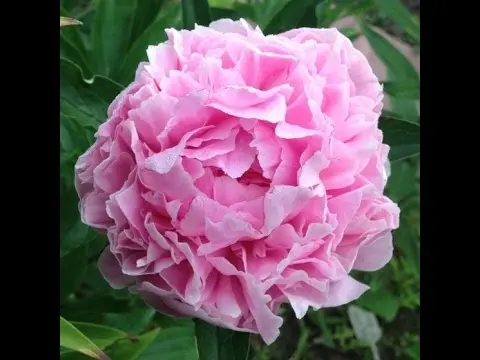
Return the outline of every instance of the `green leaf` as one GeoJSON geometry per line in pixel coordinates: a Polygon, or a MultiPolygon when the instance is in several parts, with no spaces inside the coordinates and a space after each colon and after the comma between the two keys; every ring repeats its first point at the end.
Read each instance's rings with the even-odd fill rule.
{"type": "Polygon", "coordinates": [[[416,42],[420,42],[420,25],[416,18],[414,17],[402,2],[401,0],[372,0],[380,12],[393,21],[403,30],[409,34],[416,42]]]}
{"type": "MultiPolygon", "coordinates": [[[[69,255],[71,251],[75,250],[79,247],[85,245],[90,245],[99,235],[95,231],[91,229],[80,221],[78,211],[77,201],[63,205],[65,206],[69,205],[71,209],[70,211],[75,211],[74,208],[76,208],[76,214],[70,216],[75,219],[73,224],[70,228],[66,230],[66,223],[64,226],[64,218],[65,222],[72,221],[68,219],[65,219],[67,215],[62,213],[61,218],[61,226],[63,225],[63,232],[61,232],[61,238],[60,257],[62,258],[69,255]]],[[[61,203],[68,203],[68,200],[61,199],[61,203]]]]}
{"type": "Polygon", "coordinates": [[[123,313],[129,311],[131,302],[130,299],[121,299],[113,297],[111,294],[95,294],[84,298],[69,300],[62,304],[61,311],[62,315],[76,321],[83,321],[88,318],[90,322],[94,322],[103,323],[103,321],[97,319],[104,318],[104,313],[123,313]]]}
{"type": "Polygon", "coordinates": [[[106,112],[109,104],[123,89],[121,85],[103,76],[97,75],[90,79],[85,79],[82,71],[77,65],[66,59],[60,59],[60,112],[75,119],[81,126],[96,130],[99,124],[105,121],[107,116],[106,112]]]}
{"type": "MultiPolygon", "coordinates": [[[[86,273],[84,282],[96,292],[99,293],[103,292],[103,293],[111,291],[117,291],[112,289],[106,280],[104,279],[99,270],[98,266],[99,265],[95,262],[88,265],[86,273]]],[[[110,324],[111,326],[121,328],[112,324],[110,324]]]]}
{"type": "Polygon", "coordinates": [[[347,37],[353,42],[356,39],[361,35],[357,29],[347,27],[345,28],[339,29],[340,32],[347,37]]]}
{"type": "Polygon", "coordinates": [[[316,5],[315,9],[315,13],[317,20],[317,28],[325,28],[329,27],[336,21],[341,18],[343,13],[345,9],[341,6],[335,3],[331,0],[326,0],[316,5]]]}
{"type": "Polygon", "coordinates": [[[141,300],[129,293],[128,289],[116,290],[112,290],[102,293],[93,293],[86,287],[83,292],[89,295],[82,297],[80,293],[79,296],[68,298],[61,306],[60,311],[61,315],[73,321],[89,322],[111,326],[106,320],[107,314],[117,314],[126,313],[132,310],[135,306],[135,299],[141,300]]]}
{"type": "Polygon", "coordinates": [[[295,1],[291,0],[285,4],[281,10],[272,18],[266,27],[264,31],[265,34],[277,34],[291,29],[296,28],[299,23],[308,11],[312,11],[312,7],[323,0],[309,0],[295,1]]]}
{"type": "Polygon", "coordinates": [[[217,327],[198,319],[195,322],[195,329],[199,354],[199,360],[244,360],[248,358],[249,346],[249,334],[230,330],[217,327]]]}
{"type": "Polygon", "coordinates": [[[327,28],[332,26],[337,21],[348,16],[353,16],[357,15],[361,17],[371,9],[371,4],[370,0],[343,1],[329,0],[325,0],[316,6],[315,11],[317,22],[317,28],[327,28]]]}
{"type": "Polygon", "coordinates": [[[382,117],[378,125],[383,132],[383,141],[391,147],[389,155],[389,159],[392,163],[396,161],[417,155],[420,153],[420,126],[415,123],[407,121],[384,117],[382,117]]]}
{"type": "Polygon", "coordinates": [[[392,321],[396,316],[400,307],[400,303],[396,297],[384,289],[380,289],[376,291],[368,291],[358,299],[356,300],[356,304],[369,310],[388,321],[392,321]]]}
{"type": "MultiPolygon", "coordinates": [[[[81,322],[70,322],[75,327],[101,349],[104,349],[118,340],[123,339],[128,337],[128,334],[124,332],[117,329],[101,325],[87,323],[81,322]]],[[[61,348],[61,353],[65,353],[70,350],[63,348],[61,348]]]]}
{"type": "Polygon", "coordinates": [[[246,19],[256,20],[257,24],[261,24],[256,19],[255,13],[256,15],[256,7],[254,6],[250,6],[249,4],[236,2],[233,5],[233,10],[237,13],[242,17],[246,19]]]}
{"type": "MultiPolygon", "coordinates": [[[[67,26],[60,29],[61,38],[64,42],[68,42],[77,54],[76,53],[75,57],[81,57],[85,60],[87,57],[87,52],[86,47],[81,35],[80,28],[77,26],[67,26]]],[[[66,17],[72,17],[64,8],[60,7],[60,15],[66,17]]]]}
{"type": "Polygon", "coordinates": [[[71,350],[80,352],[92,358],[99,359],[109,359],[98,346],[94,343],[70,322],[60,316],[60,346],[64,347],[71,350]]]}
{"type": "Polygon", "coordinates": [[[392,108],[395,113],[399,114],[402,119],[412,122],[418,122],[418,117],[419,115],[417,105],[417,101],[412,100],[403,98],[396,97],[392,97],[391,102],[392,108]]]}
{"type": "Polygon", "coordinates": [[[147,46],[160,43],[166,40],[165,29],[169,27],[178,27],[181,21],[180,12],[180,6],[174,4],[171,6],[159,13],[153,23],[135,40],[125,57],[123,61],[112,75],[113,78],[123,84],[127,84],[132,81],[139,63],[147,58],[146,54],[147,46]]]}
{"type": "Polygon", "coordinates": [[[212,20],[216,20],[220,19],[227,18],[234,20],[238,20],[242,17],[239,13],[234,10],[230,9],[219,8],[215,7],[211,7],[210,9],[212,17],[212,20]]]}
{"type": "Polygon", "coordinates": [[[383,88],[386,93],[393,97],[414,100],[418,100],[420,96],[420,90],[418,82],[414,81],[388,81],[383,83],[383,88]]]}
{"type": "Polygon", "coordinates": [[[325,314],[321,311],[316,311],[310,309],[307,314],[310,320],[316,324],[321,331],[321,340],[324,345],[334,350],[335,345],[332,331],[325,318],[325,314]]]}
{"type": "MultiPolygon", "coordinates": [[[[73,186],[73,174],[74,172],[73,165],[77,157],[77,153],[72,153],[72,159],[61,162],[60,177],[61,181],[60,194],[60,258],[65,257],[72,251],[83,245],[91,245],[100,235],[81,222],[78,207],[78,196],[73,186]]],[[[77,136],[80,138],[81,131],[77,136]]]]}
{"type": "Polygon", "coordinates": [[[364,34],[372,48],[385,65],[388,71],[392,74],[394,78],[408,83],[411,86],[419,87],[419,77],[414,67],[406,57],[392,44],[376,31],[365,24],[361,24],[362,33],[364,34]]]}
{"type": "Polygon", "coordinates": [[[137,1],[131,0],[96,0],[96,10],[93,22],[92,37],[93,45],[92,60],[96,65],[96,71],[103,75],[109,75],[116,62],[126,54],[133,24],[133,18],[136,9],[137,1]]]}
{"type": "Polygon", "coordinates": [[[419,275],[420,273],[420,246],[419,235],[415,228],[418,227],[418,224],[412,224],[413,219],[412,219],[407,216],[402,214],[400,224],[400,228],[394,232],[394,243],[400,250],[406,263],[411,266],[414,274],[419,275]]]}
{"type": "Polygon", "coordinates": [[[83,245],[73,250],[63,257],[60,264],[60,303],[62,303],[66,297],[72,293],[77,289],[81,282],[85,273],[87,262],[87,245],[83,245]]]}
{"type": "Polygon", "coordinates": [[[70,11],[70,12],[75,9],[75,8],[78,4],[78,0],[62,0],[60,1],[61,7],[62,7],[68,11],[70,11]]]}
{"type": "MultiPolygon", "coordinates": [[[[409,121],[414,122],[418,122],[418,118],[419,114],[418,109],[418,99],[410,99],[406,97],[392,96],[391,95],[390,99],[393,112],[399,115],[400,118],[409,121]]],[[[396,83],[409,84],[402,86],[407,86],[411,88],[415,87],[419,88],[419,82],[410,80],[406,80],[399,77],[395,74],[391,70],[387,69],[387,79],[392,83],[396,83]]],[[[388,87],[386,90],[389,91],[388,87]]]]}
{"type": "Polygon", "coordinates": [[[416,181],[415,179],[416,171],[415,167],[411,165],[405,161],[399,161],[391,164],[391,175],[388,180],[387,187],[387,191],[389,196],[393,201],[398,202],[402,200],[415,193],[416,190],[415,185],[416,181]]]}
{"type": "Polygon", "coordinates": [[[84,54],[79,50],[75,46],[62,32],[64,30],[61,30],[60,37],[60,56],[69,60],[78,65],[86,74],[90,76],[92,75],[92,71],[90,68],[89,62],[84,54]]]}
{"type": "MultiPolygon", "coordinates": [[[[60,113],[60,177],[65,183],[69,185],[69,188],[73,188],[74,180],[74,165],[79,155],[90,146],[91,139],[93,139],[93,131],[83,128],[73,117],[60,113]]],[[[76,220],[78,217],[78,208],[76,208],[74,214],[76,220]]],[[[76,203],[78,199],[74,190],[75,196],[71,199],[76,203]]],[[[60,217],[64,217],[63,211],[60,217]]]]}
{"type": "Polygon", "coordinates": [[[116,341],[125,338],[129,335],[125,332],[114,328],[101,325],[81,322],[71,322],[72,324],[99,347],[99,348],[103,349],[112,344],[116,341]]]}
{"type": "Polygon", "coordinates": [[[195,24],[207,26],[210,24],[212,17],[211,18],[210,8],[207,0],[182,0],[182,4],[183,24],[185,29],[194,29],[195,24]]]}
{"type": "Polygon", "coordinates": [[[157,312],[152,308],[145,306],[146,307],[133,309],[131,312],[117,314],[111,313],[105,315],[105,323],[109,325],[127,332],[131,334],[137,334],[144,330],[154,317],[157,312]]]}
{"type": "Polygon", "coordinates": [[[80,151],[87,149],[90,145],[91,141],[90,136],[87,137],[85,134],[85,129],[81,127],[79,123],[71,116],[65,115],[67,114],[60,113],[60,143],[62,150],[68,153],[76,154],[80,151]]]}
{"type": "Polygon", "coordinates": [[[184,326],[164,328],[160,331],[155,339],[145,351],[141,355],[137,360],[158,360],[158,354],[162,354],[162,360],[198,360],[198,353],[195,338],[195,331],[193,321],[190,321],[188,326],[184,326]]]}
{"type": "Polygon", "coordinates": [[[148,1],[140,0],[131,0],[136,2],[136,11],[135,9],[133,24],[130,36],[130,40],[128,43],[130,48],[134,43],[154,21],[160,12],[166,0],[152,0],[148,1]]]}
{"type": "Polygon", "coordinates": [[[406,349],[405,352],[409,355],[411,360],[420,360],[420,342],[418,341],[416,341],[413,345],[406,349]]]}
{"type": "MultiPolygon", "coordinates": [[[[242,10],[244,12],[250,13],[247,8],[248,7],[253,11],[248,18],[252,19],[260,28],[265,29],[267,26],[275,16],[277,14],[282,10],[284,6],[293,0],[268,0],[264,1],[256,1],[254,2],[250,1],[248,5],[243,3],[242,10]]],[[[234,8],[238,11],[241,3],[237,3],[234,8]]]]}
{"type": "Polygon", "coordinates": [[[312,5],[304,12],[304,14],[298,22],[296,26],[296,28],[308,27],[309,28],[315,28],[317,24],[317,19],[315,13],[315,7],[316,6],[312,5]]]}
{"type": "MultiPolygon", "coordinates": [[[[115,344],[106,349],[106,352],[112,360],[134,360],[139,359],[140,356],[152,343],[154,341],[161,330],[157,328],[140,336],[134,340],[130,339],[120,340],[115,344]]],[[[157,353],[156,356],[157,360],[160,356],[164,360],[162,353],[157,353]]]]}

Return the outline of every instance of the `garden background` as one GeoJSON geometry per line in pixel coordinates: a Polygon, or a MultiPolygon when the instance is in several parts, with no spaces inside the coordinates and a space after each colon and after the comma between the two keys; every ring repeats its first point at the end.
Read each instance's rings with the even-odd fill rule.
{"type": "Polygon", "coordinates": [[[372,359],[377,348],[381,359],[419,359],[420,295],[419,253],[420,249],[419,150],[420,116],[419,112],[420,0],[214,0],[190,0],[61,0],[60,15],[80,20],[83,25],[62,27],[60,31],[60,182],[61,204],[60,243],[61,277],[60,289],[61,343],[60,352],[62,360],[88,359],[92,357],[116,360],[185,360],[196,359],[243,360],[247,358],[258,360],[339,360],[372,359]],[[371,289],[352,304],[332,309],[310,310],[304,320],[298,321],[289,307],[282,308],[282,315],[285,319],[280,338],[267,348],[257,336],[238,335],[198,322],[174,319],[158,314],[126,290],[112,290],[101,276],[95,263],[108,240],[80,223],[77,197],[73,184],[73,167],[76,160],[92,143],[95,130],[105,119],[107,105],[133,78],[137,64],[146,58],[145,47],[165,40],[164,28],[191,28],[195,22],[202,24],[223,17],[235,19],[242,17],[260,26],[265,33],[276,33],[298,27],[338,27],[368,58],[388,95],[380,126],[384,130],[385,142],[391,146],[392,174],[387,187],[387,195],[401,207],[401,227],[394,233],[395,255],[391,262],[383,269],[374,273],[353,275],[370,285],[371,289]],[[367,311],[360,320],[352,317],[352,305],[367,311]],[[250,348],[240,345],[250,341],[250,348]]]}

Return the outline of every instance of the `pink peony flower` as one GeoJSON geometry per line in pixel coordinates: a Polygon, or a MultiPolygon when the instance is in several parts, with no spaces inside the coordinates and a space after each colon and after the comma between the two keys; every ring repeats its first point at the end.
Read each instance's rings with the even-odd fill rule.
{"type": "Polygon", "coordinates": [[[149,62],[140,64],[133,83],[116,98],[108,109],[108,120],[99,127],[94,145],[80,157],[76,166],[76,182],[82,219],[89,226],[107,233],[110,244],[99,259],[100,270],[114,288],[129,286],[159,311],[177,316],[193,316],[230,329],[260,334],[267,344],[278,338],[282,319],[276,314],[280,304],[289,303],[299,319],[304,316],[309,306],[315,309],[342,305],[359,297],[368,287],[349,276],[351,269],[374,271],[384,266],[392,256],[392,230],[399,226],[399,207],[382,194],[388,175],[388,146],[382,143],[382,133],[377,126],[382,104],[382,88],[364,56],[336,29],[298,29],[269,37],[243,20],[225,20],[214,21],[209,27],[198,26],[192,31],[167,29],[168,42],[147,48],[149,62]]]}

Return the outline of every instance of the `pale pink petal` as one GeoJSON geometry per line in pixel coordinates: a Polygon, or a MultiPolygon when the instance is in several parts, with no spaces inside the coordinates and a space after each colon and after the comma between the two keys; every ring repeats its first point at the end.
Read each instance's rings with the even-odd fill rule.
{"type": "Polygon", "coordinates": [[[363,245],[359,248],[358,253],[353,266],[354,270],[369,271],[375,271],[385,266],[390,260],[392,258],[393,252],[392,236],[391,232],[388,232],[379,236],[368,244],[363,245]]]}
{"type": "Polygon", "coordinates": [[[289,217],[295,216],[305,205],[306,201],[310,199],[313,195],[309,189],[305,188],[289,186],[276,186],[268,193],[265,196],[264,204],[265,220],[264,226],[262,230],[263,233],[268,234],[272,232],[276,227],[280,225],[289,217]]]}
{"type": "Polygon", "coordinates": [[[130,285],[134,283],[135,279],[127,275],[123,274],[122,269],[118,261],[115,257],[111,252],[109,248],[106,248],[102,253],[99,258],[98,263],[99,269],[102,274],[111,287],[115,289],[120,289],[130,285]]]}
{"type": "Polygon", "coordinates": [[[355,300],[359,297],[366,291],[370,288],[368,286],[361,283],[349,276],[347,276],[341,280],[331,283],[330,286],[329,296],[327,301],[324,305],[324,307],[333,307],[340,306],[355,300]]]}

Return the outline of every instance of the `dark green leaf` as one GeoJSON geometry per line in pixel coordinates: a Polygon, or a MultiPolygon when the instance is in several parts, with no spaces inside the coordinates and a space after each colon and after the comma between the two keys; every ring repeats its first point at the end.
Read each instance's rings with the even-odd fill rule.
{"type": "Polygon", "coordinates": [[[131,302],[130,299],[120,299],[108,294],[94,294],[96,295],[91,295],[85,298],[69,300],[62,305],[61,311],[62,315],[76,321],[88,321],[92,322],[103,323],[104,313],[121,313],[129,311],[131,302]]]}
{"type": "MultiPolygon", "coordinates": [[[[61,240],[60,255],[62,258],[70,254],[70,252],[76,249],[80,246],[87,245],[94,241],[99,235],[95,231],[88,228],[88,226],[82,223],[79,218],[78,211],[77,201],[65,205],[65,206],[69,205],[72,212],[74,207],[77,209],[75,214],[69,216],[76,219],[73,224],[72,227],[66,230],[66,224],[64,224],[64,218],[66,223],[71,219],[66,219],[66,215],[62,214],[61,217],[61,226],[63,225],[63,231],[61,234],[61,240]]],[[[64,201],[61,201],[67,203],[68,200],[64,201]]],[[[88,252],[87,257],[88,259],[88,252]]]]}
{"type": "Polygon", "coordinates": [[[72,117],[62,113],[60,113],[60,144],[63,151],[70,153],[76,154],[80,151],[84,151],[90,146],[91,142],[90,136],[87,137],[85,134],[85,129],[81,127],[79,123],[72,117]]]}
{"type": "Polygon", "coordinates": [[[399,161],[391,164],[391,175],[388,180],[387,187],[387,191],[389,196],[393,201],[398,202],[404,199],[415,192],[415,182],[416,184],[415,175],[416,169],[406,161],[399,161]]]}
{"type": "Polygon", "coordinates": [[[359,31],[353,28],[343,28],[338,30],[340,31],[340,32],[351,40],[352,42],[360,36],[360,35],[359,31]]]}
{"type": "Polygon", "coordinates": [[[237,13],[242,17],[246,19],[255,20],[255,7],[248,4],[241,3],[237,2],[236,1],[233,5],[233,10],[237,13]]]}
{"type": "Polygon", "coordinates": [[[300,22],[307,12],[308,11],[312,11],[314,6],[322,0],[309,0],[295,1],[291,0],[273,17],[264,30],[265,34],[277,34],[297,27],[300,22]]]}
{"type": "Polygon", "coordinates": [[[200,320],[195,320],[195,329],[199,354],[199,360],[244,360],[248,358],[249,346],[249,334],[238,332],[217,327],[200,320]]]}
{"type": "Polygon", "coordinates": [[[133,18],[136,9],[137,1],[133,0],[96,0],[96,10],[93,22],[92,36],[93,46],[92,59],[96,65],[96,71],[103,75],[109,75],[114,66],[117,61],[125,56],[128,49],[128,45],[133,24],[133,18]]]}
{"type": "Polygon", "coordinates": [[[369,274],[369,281],[367,282],[370,287],[371,291],[375,292],[381,289],[386,285],[384,284],[388,284],[391,280],[392,273],[390,268],[389,267],[385,267],[377,271],[373,272],[369,274]]]}
{"type": "Polygon", "coordinates": [[[315,9],[315,13],[317,20],[317,28],[326,28],[331,26],[335,22],[340,19],[345,9],[337,4],[334,4],[333,0],[326,0],[316,5],[315,9]]]}
{"type": "MultiPolygon", "coordinates": [[[[90,264],[89,264],[87,268],[84,282],[90,287],[97,292],[108,292],[113,290],[105,279],[104,279],[99,270],[97,262],[96,261],[90,264]]],[[[116,327],[112,324],[111,326],[116,327]]]]}
{"type": "Polygon", "coordinates": [[[211,7],[210,9],[212,17],[212,20],[216,20],[220,19],[227,18],[234,20],[239,20],[242,16],[234,10],[230,9],[219,8],[215,7],[211,7]]]}
{"type": "MultiPolygon", "coordinates": [[[[418,100],[413,100],[405,97],[391,96],[390,98],[392,111],[399,115],[399,117],[405,120],[413,122],[418,122],[418,100]]],[[[408,84],[408,87],[412,88],[415,87],[419,88],[419,82],[416,80],[406,80],[393,72],[389,69],[387,69],[387,76],[388,82],[408,84]]]]}
{"type": "Polygon", "coordinates": [[[325,0],[316,5],[315,12],[317,20],[317,28],[327,28],[332,26],[336,22],[348,16],[352,16],[356,15],[360,17],[371,9],[371,1],[369,0],[343,1],[329,0],[325,0]]]}
{"type": "Polygon", "coordinates": [[[99,347],[94,343],[71,323],[62,317],[60,315],[60,346],[64,347],[71,350],[80,352],[92,358],[99,359],[108,359],[99,347]]]}
{"type": "Polygon", "coordinates": [[[88,255],[89,259],[93,259],[97,260],[98,258],[101,254],[108,244],[108,239],[106,235],[95,232],[96,235],[89,244],[89,250],[88,255]]]}
{"type": "Polygon", "coordinates": [[[419,87],[419,77],[414,67],[404,55],[392,44],[376,31],[364,24],[361,25],[362,32],[366,37],[372,48],[385,65],[388,71],[392,74],[394,78],[402,81],[403,82],[407,82],[413,86],[419,87]]]}
{"type": "Polygon", "coordinates": [[[322,311],[317,311],[311,310],[307,313],[310,320],[316,324],[321,331],[321,339],[323,344],[332,349],[336,347],[333,339],[333,335],[332,331],[326,321],[325,316],[322,311]]]}
{"type": "Polygon", "coordinates": [[[131,0],[137,3],[135,11],[134,16],[133,24],[130,36],[129,47],[135,43],[135,42],[144,32],[155,20],[160,12],[166,0],[152,0],[148,1],[140,0],[131,0]]]}
{"type": "MultiPolygon", "coordinates": [[[[63,42],[69,42],[71,49],[69,49],[70,55],[74,50],[77,54],[73,55],[76,59],[80,58],[84,59],[81,61],[86,61],[87,57],[87,52],[85,44],[81,35],[79,26],[67,26],[60,29],[61,38],[63,42]]],[[[73,17],[66,10],[60,7],[60,15],[67,17],[73,17]]],[[[60,50],[62,51],[62,47],[60,50]]]]}
{"type": "Polygon", "coordinates": [[[299,21],[296,26],[298,28],[306,27],[311,28],[315,28],[317,24],[317,19],[315,13],[315,6],[313,5],[307,9],[302,17],[299,21]]]}
{"type": "Polygon", "coordinates": [[[380,119],[379,126],[383,132],[384,142],[391,147],[389,155],[389,158],[392,163],[399,160],[417,155],[420,153],[420,126],[417,124],[412,122],[383,117],[380,119]]]}
{"type": "Polygon", "coordinates": [[[392,108],[394,112],[399,114],[401,118],[411,122],[417,122],[419,113],[418,112],[417,101],[403,98],[393,97],[389,100],[391,100],[392,108]]]}
{"type": "Polygon", "coordinates": [[[62,7],[67,11],[72,12],[72,10],[74,10],[78,4],[78,0],[62,0],[60,1],[61,7],[62,7]]]}
{"type": "Polygon", "coordinates": [[[81,126],[96,130],[99,124],[106,120],[106,113],[109,103],[123,90],[122,86],[103,76],[95,76],[90,79],[85,79],[84,75],[79,67],[67,59],[60,59],[60,112],[75,119],[81,126]]]}
{"type": "Polygon", "coordinates": [[[406,349],[406,353],[409,355],[411,360],[420,360],[420,342],[416,340],[415,344],[406,349]]]}
{"type": "MultiPolygon", "coordinates": [[[[73,117],[60,113],[60,176],[64,184],[68,184],[69,190],[74,194],[73,187],[74,165],[79,155],[90,146],[90,142],[93,137],[93,131],[89,131],[81,126],[73,117]]],[[[78,209],[75,209],[75,213],[71,213],[68,215],[74,215],[76,220],[78,217],[78,209]]],[[[75,203],[78,200],[76,194],[71,198],[75,203]]],[[[62,210],[61,217],[65,215],[62,210]]]]}
{"type": "Polygon", "coordinates": [[[420,42],[420,26],[416,18],[413,16],[402,2],[401,0],[373,0],[374,3],[380,11],[387,17],[394,21],[399,27],[410,35],[415,41],[420,42]]]}
{"type": "Polygon", "coordinates": [[[388,81],[383,83],[384,91],[391,96],[401,98],[413,100],[418,100],[420,96],[420,90],[418,82],[414,81],[388,81]]]}
{"type": "Polygon", "coordinates": [[[121,64],[112,76],[114,78],[122,84],[129,84],[134,78],[135,72],[139,63],[147,58],[146,51],[148,46],[154,44],[158,44],[166,40],[165,29],[169,27],[177,27],[180,23],[180,7],[176,4],[174,4],[164,11],[159,14],[156,19],[142,34],[133,44],[121,64]]]}
{"type": "Polygon", "coordinates": [[[411,266],[415,274],[420,275],[420,246],[419,235],[415,228],[417,224],[412,224],[412,219],[405,215],[401,217],[400,228],[394,232],[394,236],[395,244],[400,250],[406,263],[411,266]]]}
{"type": "Polygon", "coordinates": [[[62,181],[60,191],[60,251],[60,257],[66,256],[78,247],[84,245],[91,244],[100,235],[81,222],[78,207],[78,196],[73,186],[73,164],[77,157],[74,152],[74,157],[70,160],[62,163],[60,177],[62,181]]]}
{"type": "Polygon", "coordinates": [[[89,62],[83,52],[79,51],[65,36],[62,32],[62,28],[60,35],[60,57],[66,58],[79,66],[88,76],[92,76],[92,72],[90,68],[89,62]]]}
{"type": "Polygon", "coordinates": [[[76,352],[66,349],[66,351],[65,352],[65,348],[60,348],[60,360],[87,360],[91,359],[90,357],[78,352],[76,352]]]}
{"type": "MultiPolygon", "coordinates": [[[[287,4],[293,0],[268,0],[266,1],[260,1],[250,2],[250,4],[243,7],[245,12],[248,5],[253,11],[253,17],[249,17],[264,30],[272,20],[284,7],[287,4]]],[[[233,8],[238,9],[239,5],[237,5],[233,8]]]]}
{"type": "Polygon", "coordinates": [[[356,300],[356,304],[369,310],[388,321],[390,321],[394,319],[399,309],[400,305],[398,298],[393,295],[384,289],[380,289],[376,291],[368,291],[358,299],[356,300]]]}
{"type": "Polygon", "coordinates": [[[185,29],[193,29],[196,24],[201,25],[208,26],[212,20],[208,0],[182,0],[182,4],[183,24],[185,29]]]}
{"type": "Polygon", "coordinates": [[[60,268],[60,303],[62,303],[66,297],[75,291],[80,284],[85,273],[87,262],[87,245],[82,245],[71,251],[61,259],[60,268]]]}

